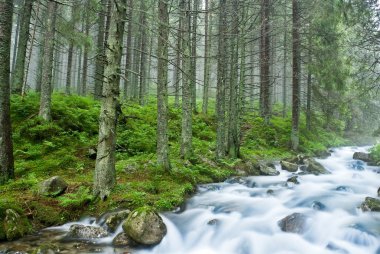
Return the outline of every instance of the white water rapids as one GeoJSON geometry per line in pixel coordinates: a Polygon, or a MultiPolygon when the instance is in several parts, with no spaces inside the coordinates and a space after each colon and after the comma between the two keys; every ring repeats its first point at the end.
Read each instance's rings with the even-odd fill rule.
{"type": "MultiPolygon", "coordinates": [[[[380,167],[371,167],[360,161],[352,159],[354,151],[366,152],[368,147],[335,148],[331,156],[326,159],[317,160],[332,174],[322,175],[298,175],[299,184],[287,183],[287,179],[295,174],[282,170],[278,164],[277,170],[281,172],[278,176],[251,177],[230,179],[223,183],[203,185],[198,187],[198,193],[188,201],[183,211],[162,214],[168,230],[167,234],[159,245],[149,249],[145,248],[132,250],[133,254],[380,254],[380,212],[362,212],[359,207],[366,197],[377,197],[377,191],[380,186],[380,167]],[[293,213],[300,213],[307,217],[305,231],[301,234],[283,232],[277,222],[293,213]]],[[[100,219],[90,218],[58,227],[45,229],[39,233],[14,242],[0,243],[0,254],[7,253],[26,253],[1,251],[1,249],[28,251],[43,244],[52,243],[60,247],[59,253],[80,254],[92,254],[96,253],[113,254],[129,253],[126,248],[112,246],[112,239],[123,230],[120,224],[115,233],[106,237],[83,242],[79,240],[65,241],[65,237],[72,224],[78,224],[102,227],[104,222],[104,216],[100,219]]]]}
{"type": "Polygon", "coordinates": [[[357,151],[365,151],[366,148],[347,147],[334,149],[333,154],[328,159],[317,160],[333,174],[325,175],[302,175],[298,177],[299,185],[286,186],[286,181],[293,174],[276,168],[282,173],[278,176],[248,177],[239,181],[243,183],[225,183],[200,186],[199,193],[188,201],[185,211],[179,214],[169,213],[164,215],[164,220],[168,228],[168,234],[159,245],[150,250],[141,250],[136,253],[143,254],[221,254],[322,254],[326,253],[373,254],[380,254],[380,213],[370,212],[364,213],[358,208],[367,196],[377,197],[377,190],[380,186],[380,175],[376,172],[377,168],[368,166],[364,163],[352,159],[353,153],[357,151]],[[299,234],[282,232],[278,225],[278,221],[295,212],[304,214],[308,216],[307,227],[303,234],[299,234]],[[273,190],[273,194],[266,193],[269,189],[273,190]]]}

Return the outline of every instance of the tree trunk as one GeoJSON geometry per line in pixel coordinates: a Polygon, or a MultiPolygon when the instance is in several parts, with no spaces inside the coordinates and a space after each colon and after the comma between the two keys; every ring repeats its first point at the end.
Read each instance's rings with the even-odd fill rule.
{"type": "Polygon", "coordinates": [[[100,0],[100,14],[98,18],[98,24],[97,47],[97,53],[95,61],[95,77],[94,98],[96,99],[100,99],[102,94],[102,90],[104,77],[104,73],[105,55],[105,43],[104,39],[105,35],[105,17],[107,5],[107,0],[100,0]]]}
{"type": "Polygon", "coordinates": [[[192,18],[191,33],[192,34],[191,39],[191,70],[190,74],[191,82],[191,86],[192,106],[194,113],[197,113],[197,107],[196,100],[197,102],[196,96],[197,88],[196,90],[197,84],[197,22],[198,16],[199,0],[193,0],[192,18]]]}
{"type": "Polygon", "coordinates": [[[71,95],[71,86],[72,72],[73,56],[74,44],[72,40],[70,40],[70,42],[68,52],[67,69],[66,82],[65,93],[69,95],[70,93],[71,95]]]}
{"type": "Polygon", "coordinates": [[[211,36],[208,35],[211,31],[211,27],[209,24],[210,11],[209,8],[209,0],[205,0],[205,11],[206,9],[205,18],[205,42],[204,63],[204,81],[203,94],[202,109],[202,113],[207,115],[208,111],[208,107],[209,89],[210,74],[209,57],[209,48],[211,44],[210,41],[211,36]]]}
{"type": "Polygon", "coordinates": [[[183,26],[181,30],[183,31],[182,44],[183,53],[182,54],[182,66],[183,70],[182,81],[182,120],[181,143],[181,154],[182,158],[187,159],[192,156],[192,87],[191,64],[191,47],[190,42],[191,38],[190,27],[191,16],[190,15],[190,0],[181,0],[181,8],[183,20],[183,26]]]}
{"type": "Polygon", "coordinates": [[[270,40],[269,36],[270,31],[269,16],[271,1],[269,0],[261,0],[261,28],[260,51],[260,109],[261,115],[265,120],[266,124],[269,122],[270,114],[270,76],[269,78],[270,70],[270,40]]]}
{"type": "Polygon", "coordinates": [[[131,95],[131,79],[132,75],[131,73],[132,65],[131,67],[132,59],[132,39],[133,19],[133,0],[129,0],[129,4],[128,6],[129,10],[128,14],[128,18],[127,39],[126,51],[125,68],[125,79],[123,92],[124,96],[124,99],[127,99],[129,95],[130,97],[131,95]]]}
{"type": "Polygon", "coordinates": [[[14,161],[13,154],[12,133],[10,113],[10,57],[11,45],[12,23],[13,4],[12,0],[0,0],[0,185],[5,183],[10,179],[14,178],[14,161]]]}
{"type": "Polygon", "coordinates": [[[282,102],[283,106],[282,113],[283,118],[285,118],[287,114],[287,81],[286,83],[287,77],[287,9],[286,0],[285,0],[284,17],[284,25],[285,25],[284,29],[283,56],[284,54],[283,65],[283,75],[282,94],[282,102]]]}
{"type": "Polygon", "coordinates": [[[291,148],[296,151],[299,145],[299,118],[300,114],[299,110],[300,106],[300,96],[299,83],[300,75],[299,77],[300,72],[299,68],[300,48],[300,37],[299,33],[300,25],[298,0],[292,0],[293,6],[293,32],[292,30],[293,36],[293,72],[292,105],[292,123],[291,144],[291,148]]]}
{"type": "Polygon", "coordinates": [[[226,68],[226,38],[226,0],[219,0],[219,7],[220,11],[219,16],[219,27],[218,50],[217,78],[217,85],[216,108],[217,131],[216,150],[216,158],[221,159],[225,157],[225,100],[226,68]]]}
{"type": "MultiPolygon", "coordinates": [[[[80,95],[85,96],[87,91],[88,70],[88,59],[89,49],[89,45],[86,41],[84,47],[83,64],[82,81],[80,95]]],[[[89,15],[91,14],[87,11],[83,14],[85,15],[84,20],[85,18],[85,33],[86,39],[89,35],[90,25],[89,15]]],[[[85,8],[89,8],[89,2],[87,2],[86,5],[87,7],[85,8]]]]}
{"type": "Polygon", "coordinates": [[[44,36],[44,47],[42,75],[41,90],[40,103],[39,116],[43,118],[44,120],[49,121],[51,120],[51,106],[52,84],[52,74],[53,64],[54,46],[55,28],[57,9],[57,3],[54,1],[49,1],[48,4],[47,9],[46,32],[44,36]]]}
{"type": "Polygon", "coordinates": [[[103,91],[103,96],[100,113],[99,122],[99,135],[94,180],[94,195],[98,196],[104,201],[110,193],[116,182],[115,161],[116,135],[116,130],[118,114],[120,111],[119,94],[120,72],[120,64],[122,56],[122,51],[124,28],[124,21],[126,13],[126,0],[111,0],[112,10],[110,25],[110,34],[108,42],[107,58],[107,62],[104,73],[105,77],[103,91]]]}
{"type": "Polygon", "coordinates": [[[27,50],[28,38],[29,40],[30,23],[34,0],[26,0],[22,9],[21,20],[20,35],[19,35],[17,55],[15,69],[13,75],[13,93],[21,94],[22,90],[22,87],[24,83],[25,63],[27,50]]]}
{"type": "Polygon", "coordinates": [[[145,104],[145,100],[146,78],[146,59],[147,37],[146,29],[147,25],[146,18],[146,8],[145,1],[141,1],[141,14],[140,18],[141,30],[141,37],[140,58],[140,72],[139,79],[140,77],[139,84],[140,82],[139,93],[139,102],[140,106],[145,104]]]}
{"type": "Polygon", "coordinates": [[[181,62],[182,42],[182,38],[184,34],[182,30],[183,27],[182,22],[183,24],[183,19],[181,7],[181,0],[179,2],[179,14],[178,27],[177,36],[176,57],[176,62],[174,74],[174,78],[175,106],[177,109],[180,105],[180,97],[181,77],[181,69],[182,71],[181,62]]]}
{"type": "Polygon", "coordinates": [[[168,5],[166,0],[159,0],[158,4],[159,18],[159,24],[158,51],[157,53],[158,57],[157,80],[157,108],[158,112],[157,121],[157,161],[160,166],[166,170],[170,169],[169,155],[168,132],[168,62],[168,50],[169,28],[169,20],[168,5]]]}

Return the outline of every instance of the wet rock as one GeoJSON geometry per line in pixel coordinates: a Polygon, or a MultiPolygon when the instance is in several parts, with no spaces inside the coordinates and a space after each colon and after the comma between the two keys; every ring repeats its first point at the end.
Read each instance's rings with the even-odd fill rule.
{"type": "Polygon", "coordinates": [[[298,166],[297,164],[285,161],[282,161],[280,162],[282,170],[285,170],[290,172],[294,172],[298,171],[298,166]]]}
{"type": "Polygon", "coordinates": [[[326,247],[328,249],[338,253],[339,254],[348,254],[350,253],[346,250],[340,247],[333,243],[329,243],[326,247]]]}
{"type": "Polygon", "coordinates": [[[125,246],[129,246],[131,247],[139,245],[125,233],[120,233],[113,239],[112,243],[113,245],[118,247],[125,246]]]}
{"type": "Polygon", "coordinates": [[[108,234],[106,230],[100,227],[90,226],[86,226],[78,224],[71,225],[68,233],[67,236],[69,238],[88,239],[92,239],[106,237],[108,234]]]}
{"type": "Polygon", "coordinates": [[[94,148],[89,148],[88,153],[87,155],[90,159],[95,160],[97,156],[97,150],[94,148]]]}
{"type": "Polygon", "coordinates": [[[273,196],[274,194],[274,190],[270,189],[268,191],[267,189],[267,193],[266,191],[267,195],[269,195],[273,196]]]}
{"type": "Polygon", "coordinates": [[[288,180],[287,178],[287,183],[289,183],[300,184],[298,180],[298,176],[294,176],[290,177],[288,180]]]}
{"type": "Polygon", "coordinates": [[[372,161],[370,157],[370,154],[362,152],[355,152],[353,155],[353,159],[360,160],[366,162],[370,162],[372,161]]]}
{"type": "Polygon", "coordinates": [[[66,182],[60,177],[59,176],[55,176],[49,179],[48,179],[41,183],[40,184],[38,193],[43,196],[55,197],[60,195],[63,193],[64,193],[68,186],[66,182]]]}
{"type": "Polygon", "coordinates": [[[380,186],[377,191],[377,194],[379,198],[380,196],[380,186]]]}
{"type": "Polygon", "coordinates": [[[105,224],[110,232],[115,232],[118,226],[125,220],[126,220],[130,212],[130,210],[123,210],[125,211],[121,211],[109,214],[105,219],[105,224]]]}
{"type": "Polygon", "coordinates": [[[217,219],[213,219],[211,220],[207,223],[207,224],[211,226],[217,225],[221,222],[217,219]]]}
{"type": "Polygon", "coordinates": [[[304,159],[304,161],[305,165],[300,167],[301,170],[310,174],[318,175],[323,174],[330,174],[330,173],[326,168],[325,170],[324,166],[312,158],[306,158],[308,159],[304,159]]]}
{"type": "Polygon", "coordinates": [[[28,220],[25,216],[20,215],[19,213],[12,209],[7,209],[5,212],[5,218],[3,222],[3,233],[5,236],[7,240],[12,241],[10,240],[15,240],[20,238],[31,232],[32,227],[28,220]]]}
{"type": "Polygon", "coordinates": [[[260,164],[259,167],[260,175],[269,176],[276,176],[280,174],[280,172],[278,172],[275,168],[267,166],[266,164],[260,164]]]}
{"type": "Polygon", "coordinates": [[[257,164],[252,161],[245,161],[237,164],[234,168],[238,173],[244,176],[256,176],[260,175],[259,167],[258,164],[257,164]]]}
{"type": "Polygon", "coordinates": [[[353,193],[353,191],[350,187],[344,186],[338,186],[336,189],[336,191],[346,192],[353,193]]]}
{"type": "Polygon", "coordinates": [[[319,150],[321,151],[317,151],[314,153],[317,158],[324,159],[329,158],[327,157],[331,156],[331,152],[328,150],[319,150]]]}
{"type": "Polygon", "coordinates": [[[314,210],[325,210],[326,208],[326,206],[322,203],[318,201],[314,201],[311,206],[314,210]]]}
{"type": "Polygon", "coordinates": [[[231,184],[245,184],[246,182],[246,181],[243,177],[235,176],[237,177],[233,177],[226,180],[225,182],[231,184]]]}
{"type": "Polygon", "coordinates": [[[361,207],[362,211],[366,212],[367,211],[380,212],[380,200],[375,198],[367,197],[366,197],[364,202],[362,203],[360,207],[361,207]]]}
{"type": "Polygon", "coordinates": [[[40,246],[31,253],[33,254],[54,254],[59,252],[59,248],[56,246],[52,244],[48,244],[40,246]]]}
{"type": "Polygon", "coordinates": [[[351,168],[358,171],[363,171],[364,169],[364,162],[357,160],[358,161],[354,161],[351,165],[351,168]]]}
{"type": "Polygon", "coordinates": [[[125,233],[138,243],[145,245],[154,245],[160,243],[163,238],[167,233],[167,229],[162,219],[152,208],[148,207],[142,207],[135,210],[130,213],[127,220],[123,224],[123,229],[125,233]]]}
{"type": "Polygon", "coordinates": [[[278,222],[278,224],[282,231],[287,232],[293,233],[297,233],[299,234],[305,232],[306,226],[307,217],[303,214],[299,213],[294,213],[284,218],[278,222]]]}

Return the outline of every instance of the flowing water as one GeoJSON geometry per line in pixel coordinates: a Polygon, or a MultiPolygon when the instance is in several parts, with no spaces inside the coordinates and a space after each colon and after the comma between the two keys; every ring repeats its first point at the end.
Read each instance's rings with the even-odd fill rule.
{"type": "MultiPolygon", "coordinates": [[[[348,254],[380,254],[380,213],[372,212],[363,212],[358,208],[367,196],[376,197],[380,182],[379,168],[367,166],[364,162],[351,159],[355,151],[365,151],[369,148],[347,147],[335,149],[331,157],[318,161],[332,173],[327,175],[298,175],[299,185],[286,182],[294,174],[276,168],[282,173],[278,176],[249,177],[229,180],[223,183],[202,185],[196,195],[188,201],[183,211],[162,214],[168,229],[168,233],[161,243],[154,248],[135,250],[131,253],[144,254],[295,254],[327,254],[331,253],[348,254]],[[300,234],[282,232],[277,222],[292,213],[301,213],[307,217],[305,230],[300,234]]],[[[96,242],[84,243],[84,245],[73,245],[79,243],[62,243],[62,250],[68,250],[64,253],[124,253],[125,249],[119,249],[109,246],[115,234],[96,242]]],[[[61,227],[44,230],[36,242],[54,233],[56,242],[61,242],[70,224],[61,227]]],[[[96,220],[86,219],[82,224],[97,225],[96,220]]],[[[26,241],[30,244],[31,239],[18,241],[19,246],[26,241]]],[[[121,231],[120,226],[117,232],[121,231]]]]}

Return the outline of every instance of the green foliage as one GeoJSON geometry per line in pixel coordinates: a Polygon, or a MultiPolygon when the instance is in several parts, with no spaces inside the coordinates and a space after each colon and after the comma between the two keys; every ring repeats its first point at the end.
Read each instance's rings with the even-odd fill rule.
{"type": "Polygon", "coordinates": [[[380,161],[380,144],[378,144],[374,146],[370,151],[370,155],[373,160],[377,163],[379,163],[380,161]]]}
{"type": "Polygon", "coordinates": [[[72,209],[77,209],[89,204],[93,199],[93,197],[89,188],[88,187],[80,186],[78,190],[76,192],[72,193],[67,193],[62,196],[58,197],[59,203],[62,207],[64,207],[72,209]]]}

